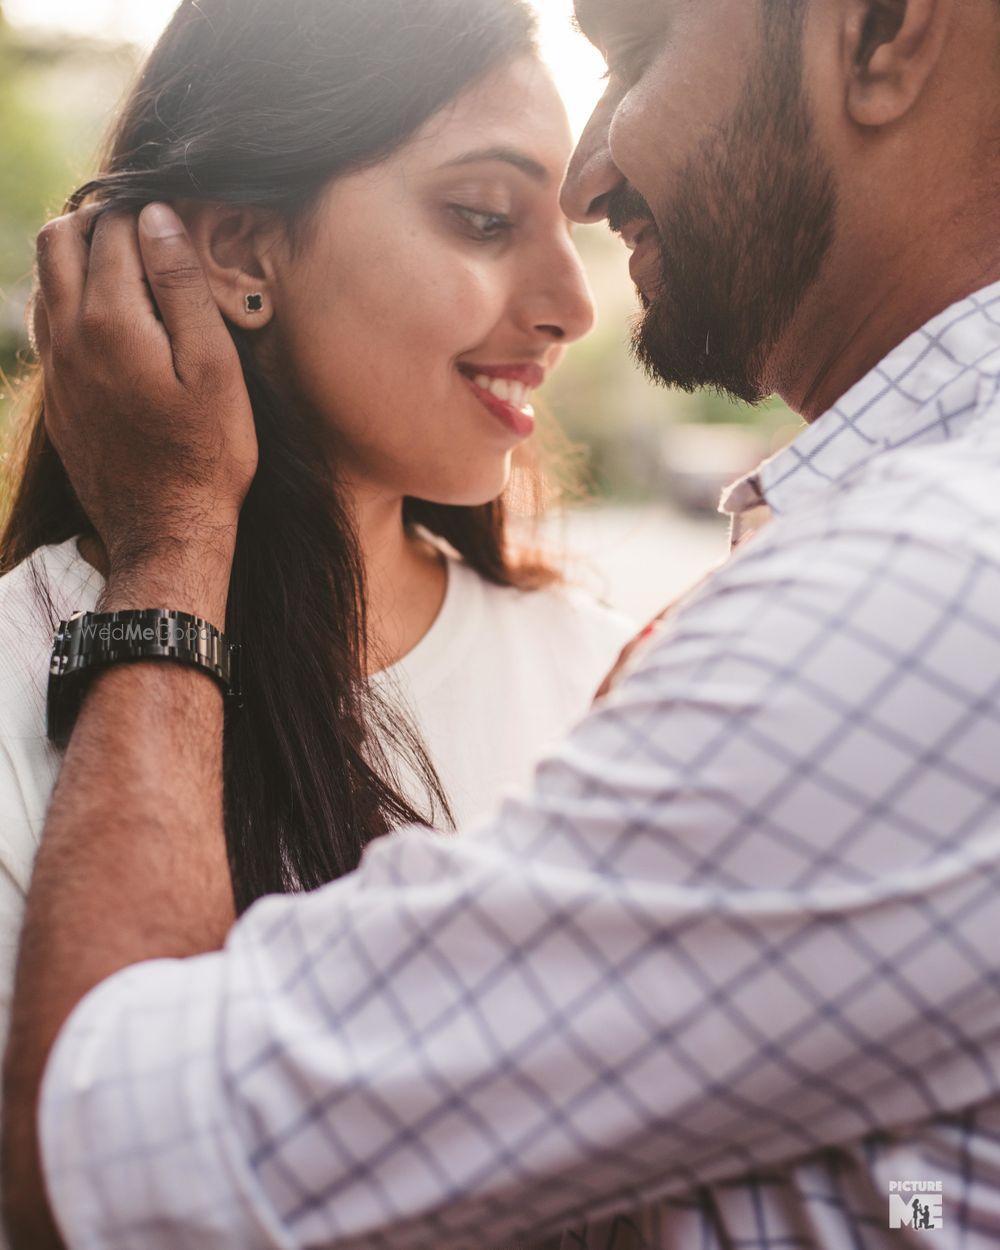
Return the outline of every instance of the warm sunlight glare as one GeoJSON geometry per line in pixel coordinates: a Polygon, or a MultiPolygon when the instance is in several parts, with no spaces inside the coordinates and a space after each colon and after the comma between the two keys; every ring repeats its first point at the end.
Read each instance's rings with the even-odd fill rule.
{"type": "MultiPolygon", "coordinates": [[[[14,24],[60,30],[68,33],[130,40],[142,46],[151,46],[176,6],[174,0],[75,0],[0,0],[4,16],[14,24]]],[[[570,25],[572,0],[531,0],[540,15],[543,52],[551,66],[566,100],[575,131],[579,133],[600,93],[601,58],[570,25]]]]}

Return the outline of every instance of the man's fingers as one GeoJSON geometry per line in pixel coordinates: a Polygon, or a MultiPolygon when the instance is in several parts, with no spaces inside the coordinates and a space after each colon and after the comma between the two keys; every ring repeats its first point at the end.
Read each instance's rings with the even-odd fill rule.
{"type": "Polygon", "coordinates": [[[171,340],[176,371],[182,379],[190,372],[232,350],[232,344],[197,254],[178,215],[166,204],[150,204],[143,209],[139,218],[139,245],[147,277],[166,330],[171,340]]]}
{"type": "Polygon", "coordinates": [[[44,427],[51,441],[58,449],[61,439],[61,414],[58,405],[55,401],[52,385],[53,377],[51,355],[51,336],[48,317],[43,296],[37,288],[32,294],[28,310],[29,338],[33,348],[44,370],[44,427]]]}
{"type": "Polygon", "coordinates": [[[36,242],[36,267],[38,281],[50,320],[57,321],[65,317],[75,317],[82,300],[89,260],[89,249],[85,235],[92,213],[83,210],[50,220],[39,232],[36,242]]]}
{"type": "Polygon", "coordinates": [[[607,696],[616,685],[635,654],[640,648],[658,633],[666,617],[672,612],[675,605],[671,605],[646,626],[637,636],[625,645],[612,669],[601,684],[594,698],[595,703],[607,696]]]}
{"type": "Polygon", "coordinates": [[[142,318],[153,319],[153,309],[145,284],[145,272],[137,236],[135,213],[110,211],[102,215],[94,230],[84,296],[84,309],[96,312],[113,309],[130,319],[142,318]]]}

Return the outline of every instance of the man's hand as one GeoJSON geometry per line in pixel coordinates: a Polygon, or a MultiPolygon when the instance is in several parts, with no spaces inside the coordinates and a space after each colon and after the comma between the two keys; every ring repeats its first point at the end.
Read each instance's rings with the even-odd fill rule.
{"type": "Polygon", "coordinates": [[[662,618],[657,618],[648,625],[634,638],[623,647],[613,667],[604,679],[594,697],[595,704],[606,697],[616,686],[635,655],[655,634],[662,618]]]}
{"type": "Polygon", "coordinates": [[[594,705],[607,697],[623,677],[637,654],[649,643],[660,634],[672,615],[694,592],[711,580],[718,565],[709,570],[689,588],[666,607],[633,639],[625,645],[611,670],[604,679],[593,699],[594,705]]]}
{"type": "Polygon", "coordinates": [[[48,222],[38,237],[38,282],[34,318],[35,339],[44,370],[46,426],[81,503],[104,545],[113,578],[140,579],[148,595],[162,582],[164,595],[173,587],[189,601],[159,604],[219,615],[219,585],[226,584],[240,508],[257,466],[257,447],[251,409],[236,351],[180,218],[169,207],[155,203],[138,215],[116,212],[101,215],[87,244],[95,209],[86,209],[48,222]]]}
{"type": "MultiPolygon", "coordinates": [[[[256,468],[257,449],[251,411],[236,354],[189,241],[172,212],[163,218],[154,205],[139,216],[116,214],[99,219],[89,250],[85,237],[94,215],[85,211],[49,223],[39,238],[35,339],[44,370],[46,425],[82,504],[104,544],[110,566],[104,608],[165,606],[192,611],[223,627],[239,510],[256,468]],[[162,318],[159,322],[143,279],[145,275],[162,318]]],[[[46,1059],[61,1026],[77,1002],[104,978],[138,960],[191,956],[220,946],[235,915],[225,845],[222,793],[222,699],[205,675],[170,665],[134,664],[96,674],[81,712],[49,810],[28,898],[4,1069],[3,1188],[8,1233],[16,1250],[54,1250],[62,1245],[46,1201],[35,1114],[46,1059]]]]}

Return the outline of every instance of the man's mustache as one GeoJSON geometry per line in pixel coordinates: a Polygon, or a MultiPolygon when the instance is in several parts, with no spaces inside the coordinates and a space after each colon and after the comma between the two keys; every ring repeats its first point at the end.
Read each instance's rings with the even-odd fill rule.
{"type": "Polygon", "coordinates": [[[655,218],[645,199],[629,184],[624,183],[609,196],[607,202],[607,218],[610,229],[614,232],[620,234],[627,224],[639,221],[648,221],[655,225],[655,218]]]}

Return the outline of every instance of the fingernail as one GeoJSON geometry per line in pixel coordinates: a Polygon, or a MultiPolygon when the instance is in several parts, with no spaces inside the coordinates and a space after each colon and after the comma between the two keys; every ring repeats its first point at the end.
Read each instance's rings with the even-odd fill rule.
{"type": "Polygon", "coordinates": [[[183,224],[174,210],[168,205],[161,203],[152,203],[145,206],[140,215],[140,224],[145,233],[151,237],[158,238],[165,238],[175,236],[183,233],[183,224]]]}

